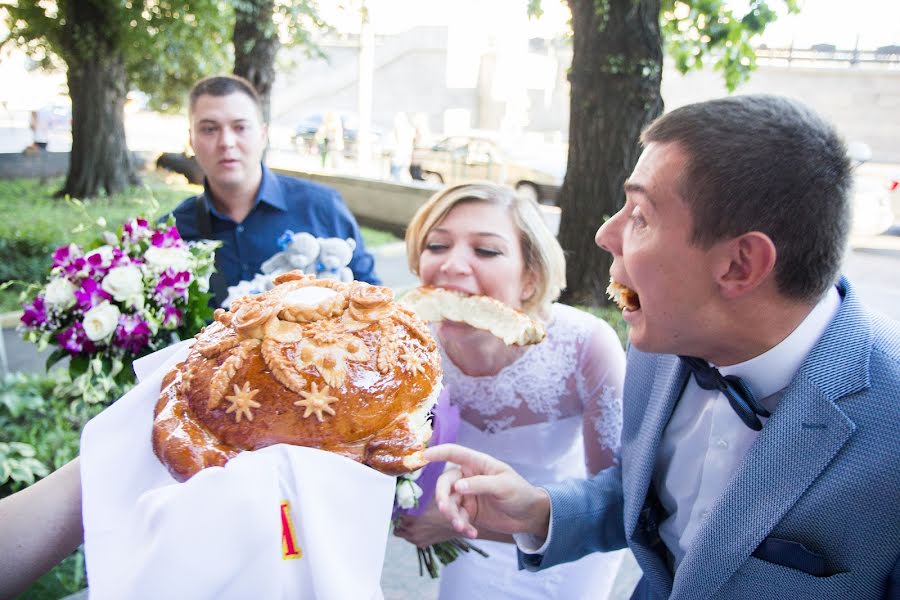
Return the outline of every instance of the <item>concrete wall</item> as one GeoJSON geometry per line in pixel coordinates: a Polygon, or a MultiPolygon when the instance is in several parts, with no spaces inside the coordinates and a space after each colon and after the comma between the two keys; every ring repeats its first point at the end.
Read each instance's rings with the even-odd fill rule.
{"type": "MultiPolygon", "coordinates": [[[[315,181],[334,188],[342,195],[349,208],[360,224],[392,232],[402,237],[408,224],[416,212],[440,187],[429,183],[413,184],[403,184],[351,176],[328,175],[284,169],[272,169],[279,173],[315,181]]],[[[560,214],[559,207],[540,205],[541,211],[549,228],[554,234],[558,233],[560,214]]]]}
{"type": "MultiPolygon", "coordinates": [[[[736,93],[773,93],[795,98],[807,104],[832,121],[847,141],[861,141],[869,145],[872,151],[872,161],[900,163],[900,69],[873,69],[842,67],[816,68],[761,66],[753,75],[749,82],[738,89],[736,93]]],[[[720,74],[709,71],[693,72],[683,76],[673,70],[666,69],[663,79],[663,95],[667,110],[689,103],[727,95],[720,74]]]]}
{"type": "MultiPolygon", "coordinates": [[[[443,27],[421,27],[394,36],[377,38],[374,53],[373,124],[385,133],[390,132],[397,111],[426,114],[432,131],[442,130],[444,110],[462,108],[470,111],[474,116],[478,108],[475,89],[456,89],[447,87],[447,29],[443,27]]],[[[273,92],[273,121],[294,124],[307,114],[331,109],[357,113],[358,47],[348,44],[322,46],[327,60],[297,59],[295,67],[279,72],[273,92]]]]}

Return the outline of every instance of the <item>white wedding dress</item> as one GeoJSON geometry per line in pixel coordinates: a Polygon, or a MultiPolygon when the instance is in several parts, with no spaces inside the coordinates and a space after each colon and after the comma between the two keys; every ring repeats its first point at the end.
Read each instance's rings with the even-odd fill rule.
{"type": "MultiPolygon", "coordinates": [[[[444,383],[452,403],[460,407],[461,421],[457,443],[486,453],[504,461],[532,483],[539,484],[586,477],[590,473],[587,465],[609,460],[610,453],[618,451],[622,415],[621,406],[624,357],[616,335],[608,325],[583,312],[561,304],[553,304],[547,339],[531,348],[495,376],[475,377],[467,376],[443,355],[444,383]]],[[[473,542],[491,555],[488,559],[469,552],[441,569],[440,600],[549,599],[607,599],[625,551],[588,555],[577,561],[534,573],[518,569],[514,544],[476,540],[473,542]]]]}

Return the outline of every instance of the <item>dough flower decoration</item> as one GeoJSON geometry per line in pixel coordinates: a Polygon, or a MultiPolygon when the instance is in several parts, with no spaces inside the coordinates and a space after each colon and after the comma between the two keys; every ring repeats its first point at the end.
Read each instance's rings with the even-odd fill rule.
{"type": "Polygon", "coordinates": [[[311,391],[300,391],[302,399],[295,401],[294,405],[305,408],[303,418],[308,418],[311,414],[315,414],[319,422],[323,422],[323,412],[327,413],[331,415],[335,415],[335,411],[329,404],[339,401],[337,397],[329,395],[330,390],[329,386],[325,386],[320,391],[316,382],[311,383],[311,391]]]}
{"type": "Polygon", "coordinates": [[[243,387],[234,384],[234,394],[226,396],[226,400],[230,401],[231,405],[226,411],[226,413],[235,413],[235,420],[239,423],[243,414],[249,422],[253,420],[252,408],[258,408],[262,405],[252,399],[258,394],[259,389],[250,390],[250,382],[245,382],[243,387]]]}

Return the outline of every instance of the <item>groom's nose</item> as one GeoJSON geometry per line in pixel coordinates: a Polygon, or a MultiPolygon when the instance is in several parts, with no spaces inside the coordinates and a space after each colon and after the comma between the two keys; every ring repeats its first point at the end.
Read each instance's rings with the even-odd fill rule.
{"type": "Polygon", "coordinates": [[[620,210],[600,226],[595,235],[595,241],[596,245],[614,255],[620,255],[622,247],[622,228],[625,221],[622,210],[620,210]]]}

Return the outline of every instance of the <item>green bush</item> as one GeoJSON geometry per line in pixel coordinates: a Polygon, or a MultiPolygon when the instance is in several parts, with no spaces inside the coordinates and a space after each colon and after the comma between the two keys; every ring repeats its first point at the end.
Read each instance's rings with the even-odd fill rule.
{"type": "MultiPolygon", "coordinates": [[[[66,371],[54,370],[47,374],[37,375],[11,374],[0,380],[0,498],[16,492],[67,463],[78,455],[81,431],[88,420],[100,412],[102,405],[90,405],[73,396],[66,371]]],[[[83,548],[80,548],[43,576],[19,596],[19,600],[55,600],[77,592],[86,586],[83,548]]]]}
{"type": "Polygon", "coordinates": [[[34,375],[14,374],[5,376],[0,382],[0,498],[23,488],[67,463],[78,455],[80,434],[86,422],[102,410],[103,405],[91,405],[71,396],[65,371],[55,370],[46,375],[34,375]]]}
{"type": "MultiPolygon", "coordinates": [[[[127,219],[142,214],[152,218],[168,212],[184,199],[199,192],[199,187],[182,183],[170,184],[152,172],[144,177],[144,183],[118,195],[82,201],[74,199],[53,197],[56,191],[62,187],[63,178],[54,178],[42,182],[37,179],[18,179],[0,180],[0,196],[4,203],[4,219],[0,220],[0,284],[11,281],[30,283],[41,283],[47,276],[53,250],[58,246],[70,243],[83,244],[95,238],[99,230],[106,228],[114,229],[127,219]]],[[[21,286],[10,286],[0,291],[0,312],[18,310],[21,305],[21,286]]]]}

